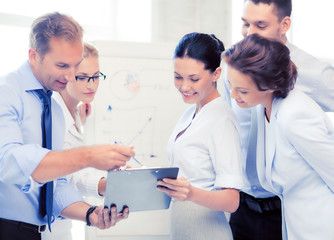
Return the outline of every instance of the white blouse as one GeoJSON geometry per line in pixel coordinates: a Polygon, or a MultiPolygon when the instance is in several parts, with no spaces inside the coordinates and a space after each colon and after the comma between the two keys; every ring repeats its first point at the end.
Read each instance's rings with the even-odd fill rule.
{"type": "MultiPolygon", "coordinates": [[[[71,115],[61,96],[58,92],[54,92],[53,96],[58,103],[62,107],[64,114],[66,127],[66,131],[64,143],[64,149],[74,148],[86,145],[83,134],[83,130],[79,114],[76,114],[76,118],[74,121],[71,115]],[[79,133],[75,125],[76,124],[80,131],[79,133]]],[[[101,173],[100,173],[94,169],[90,168],[86,168],[76,172],[67,176],[68,180],[77,188],[84,197],[88,197],[92,196],[95,197],[102,198],[98,193],[98,184],[101,178],[101,177],[106,176],[106,173],[101,176],[101,173]]]]}
{"type": "Polygon", "coordinates": [[[170,166],[180,167],[179,176],[185,177],[192,185],[205,190],[212,190],[222,188],[230,188],[241,189],[243,186],[241,164],[241,153],[239,127],[238,123],[231,109],[221,96],[204,105],[193,119],[197,107],[194,105],[188,108],[178,122],[170,137],[167,147],[167,153],[170,166]],[[181,136],[176,139],[176,136],[187,127],[187,129],[181,136]]]}

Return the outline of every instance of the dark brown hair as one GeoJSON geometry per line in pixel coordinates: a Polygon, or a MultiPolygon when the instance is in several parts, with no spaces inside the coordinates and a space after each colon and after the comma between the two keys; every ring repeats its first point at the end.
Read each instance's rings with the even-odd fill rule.
{"type": "Polygon", "coordinates": [[[245,1],[250,1],[257,5],[257,4],[261,3],[269,5],[273,4],[274,5],[274,9],[279,21],[282,21],[283,18],[287,16],[289,17],[291,16],[292,8],[292,1],[290,0],[247,0],[245,1]]]}
{"type": "Polygon", "coordinates": [[[274,98],[285,98],[293,88],[297,77],[297,70],[295,64],[290,60],[289,49],[281,42],[264,38],[255,33],[246,37],[242,40],[223,53],[222,59],[230,66],[246,75],[250,76],[257,86],[260,91],[270,90],[274,90],[273,95],[274,98]]]}
{"type": "Polygon", "coordinates": [[[175,50],[174,54],[174,58],[181,58],[188,57],[204,63],[206,70],[210,70],[212,74],[220,65],[221,61],[221,54],[225,49],[223,43],[213,34],[209,35],[209,34],[193,32],[185,35],[179,42],[175,50]]]}

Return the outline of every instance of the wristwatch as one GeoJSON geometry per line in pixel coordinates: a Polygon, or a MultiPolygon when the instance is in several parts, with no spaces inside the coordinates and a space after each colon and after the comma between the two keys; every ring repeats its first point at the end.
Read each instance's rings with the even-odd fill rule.
{"type": "Polygon", "coordinates": [[[92,226],[91,221],[90,223],[89,217],[94,211],[97,207],[98,206],[92,206],[87,210],[86,217],[86,222],[87,226],[92,226]]]}

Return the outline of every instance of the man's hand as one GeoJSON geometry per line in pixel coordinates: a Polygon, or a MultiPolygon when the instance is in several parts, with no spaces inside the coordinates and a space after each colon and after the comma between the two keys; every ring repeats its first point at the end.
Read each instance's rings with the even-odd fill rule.
{"type": "Polygon", "coordinates": [[[127,161],[129,161],[131,157],[135,155],[135,153],[133,149],[135,147],[131,146],[128,146],[116,144],[107,144],[105,145],[99,145],[91,147],[88,147],[90,154],[90,158],[89,166],[92,167],[102,170],[108,170],[117,169],[122,166],[126,165],[127,161]]]}
{"type": "Polygon", "coordinates": [[[49,151],[31,175],[36,182],[42,183],[50,181],[69,174],[87,167],[93,167],[100,170],[109,170],[118,169],[122,166],[125,166],[131,157],[135,155],[134,146],[128,146],[117,144],[107,144],[103,145],[99,145],[75,148],[62,151],[49,151]]]}
{"type": "Polygon", "coordinates": [[[107,229],[111,227],[116,225],[116,223],[124,219],[128,218],[129,213],[129,209],[128,208],[124,208],[122,212],[123,213],[117,213],[117,210],[115,206],[111,207],[111,211],[109,212],[108,208],[104,208],[101,206],[97,208],[96,208],[93,213],[89,216],[89,219],[92,225],[100,229],[107,229]]]}

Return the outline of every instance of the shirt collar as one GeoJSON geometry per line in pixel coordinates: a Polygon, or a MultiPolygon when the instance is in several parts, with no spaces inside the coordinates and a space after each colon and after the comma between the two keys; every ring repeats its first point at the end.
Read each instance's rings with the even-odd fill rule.
{"type": "Polygon", "coordinates": [[[22,86],[25,91],[29,91],[39,89],[44,89],[43,85],[39,82],[33,73],[28,60],[21,66],[21,67],[19,71],[22,76],[20,77],[24,78],[24,81],[20,82],[22,83],[22,86]]]}

